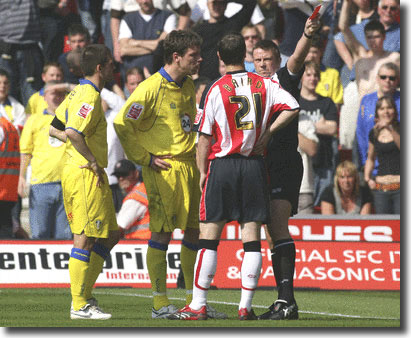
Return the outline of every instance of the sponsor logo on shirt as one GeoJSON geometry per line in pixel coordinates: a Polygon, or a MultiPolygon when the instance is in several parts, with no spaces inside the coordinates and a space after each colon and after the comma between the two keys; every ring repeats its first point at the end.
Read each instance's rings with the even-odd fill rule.
{"type": "Polygon", "coordinates": [[[142,111],[143,113],[144,106],[140,104],[136,103],[133,103],[130,108],[127,114],[126,113],[126,118],[137,120],[141,115],[142,111]]]}
{"type": "Polygon", "coordinates": [[[77,115],[85,119],[87,117],[88,113],[92,111],[94,108],[94,107],[86,103],[83,103],[81,107],[77,113],[77,115]]]}

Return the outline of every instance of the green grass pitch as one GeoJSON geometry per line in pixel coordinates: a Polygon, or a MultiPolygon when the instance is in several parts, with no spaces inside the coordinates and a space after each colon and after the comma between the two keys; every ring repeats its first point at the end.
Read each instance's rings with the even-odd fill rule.
{"type": "MultiPolygon", "coordinates": [[[[160,327],[259,327],[263,328],[278,327],[314,327],[318,328],[323,327],[360,327],[375,328],[379,327],[400,328],[400,291],[342,291],[296,290],[295,294],[299,307],[300,320],[286,321],[241,321],[237,319],[238,302],[240,298],[240,290],[210,290],[208,300],[213,307],[228,314],[229,320],[185,321],[157,320],[151,319],[151,290],[147,289],[119,288],[95,288],[94,294],[103,309],[113,314],[113,319],[105,321],[73,320],[69,319],[69,312],[71,299],[69,289],[11,289],[5,288],[0,290],[0,327],[160,327]]],[[[276,292],[272,290],[257,290],[254,298],[253,305],[256,315],[263,313],[273,300],[276,292]]],[[[178,289],[169,289],[168,294],[170,299],[178,307],[184,306],[185,291],[178,289]]]]}

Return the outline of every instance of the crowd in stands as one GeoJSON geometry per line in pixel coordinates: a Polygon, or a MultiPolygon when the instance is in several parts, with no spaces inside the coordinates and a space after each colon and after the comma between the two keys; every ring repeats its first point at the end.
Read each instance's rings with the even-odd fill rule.
{"type": "Polygon", "coordinates": [[[317,5],[322,4],[321,28],[312,38],[301,83],[299,129],[299,147],[304,163],[304,174],[300,192],[299,214],[400,214],[400,0],[98,0],[2,0],[0,4],[0,238],[71,239],[62,199],[59,166],[62,160],[64,144],[48,136],[48,126],[57,107],[81,79],[80,59],[82,48],[91,43],[104,43],[112,52],[116,65],[114,81],[101,91],[102,104],[108,124],[108,175],[116,210],[125,238],[139,238],[133,232],[139,223],[145,226],[148,220],[147,206],[141,197],[142,187],[140,166],[130,167],[113,126],[114,118],[136,87],[163,66],[162,43],[168,33],[176,29],[192,29],[202,37],[202,64],[195,78],[197,106],[206,85],[225,73],[224,66],[216,56],[217,44],[227,32],[236,31],[243,35],[246,45],[246,71],[255,72],[253,50],[258,41],[269,40],[278,44],[283,66],[292,54],[304,30],[305,23],[317,5]],[[22,229],[20,217],[22,206],[21,199],[29,197],[30,235],[22,229]]]}

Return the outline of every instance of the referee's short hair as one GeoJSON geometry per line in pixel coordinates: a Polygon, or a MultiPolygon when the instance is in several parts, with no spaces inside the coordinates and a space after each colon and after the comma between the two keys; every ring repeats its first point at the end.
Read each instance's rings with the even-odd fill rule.
{"type": "Polygon", "coordinates": [[[105,65],[111,58],[111,53],[109,49],[105,45],[101,44],[92,44],[85,47],[82,53],[81,57],[81,61],[80,65],[84,76],[91,76],[95,73],[97,65],[105,65]]]}
{"type": "Polygon", "coordinates": [[[221,59],[226,65],[237,65],[244,64],[244,61],[246,53],[246,48],[244,39],[242,35],[238,33],[229,33],[222,38],[217,45],[217,49],[221,59]]]}
{"type": "Polygon", "coordinates": [[[277,60],[281,60],[281,53],[279,48],[277,44],[272,41],[267,39],[264,39],[257,42],[253,49],[253,51],[257,49],[261,49],[265,51],[269,51],[271,50],[273,54],[273,57],[277,58],[277,60]]]}
{"type": "Polygon", "coordinates": [[[182,56],[187,52],[188,48],[201,47],[202,43],[202,38],[198,34],[191,30],[174,30],[168,34],[164,40],[163,44],[164,56],[164,64],[171,64],[173,60],[173,53],[175,52],[182,56]]]}

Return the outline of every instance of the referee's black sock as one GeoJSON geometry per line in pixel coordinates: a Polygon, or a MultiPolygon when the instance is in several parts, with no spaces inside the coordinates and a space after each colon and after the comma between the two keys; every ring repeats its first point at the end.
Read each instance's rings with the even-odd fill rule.
{"type": "Polygon", "coordinates": [[[295,256],[296,254],[294,241],[290,237],[290,239],[281,240],[274,242],[274,251],[272,255],[272,262],[273,268],[278,290],[278,299],[285,300],[290,304],[295,302],[294,297],[293,282],[295,266],[295,256]]]}

